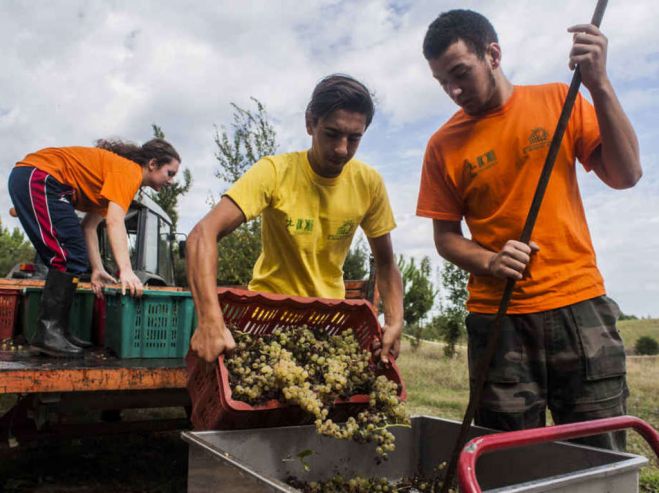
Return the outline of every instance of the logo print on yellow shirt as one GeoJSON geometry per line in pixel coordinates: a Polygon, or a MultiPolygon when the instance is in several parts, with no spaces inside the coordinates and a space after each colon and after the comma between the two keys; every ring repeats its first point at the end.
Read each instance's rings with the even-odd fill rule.
{"type": "Polygon", "coordinates": [[[494,166],[497,164],[497,159],[494,150],[490,150],[476,157],[472,163],[469,159],[465,159],[464,164],[464,170],[473,178],[481,172],[494,166]]]}
{"type": "Polygon", "coordinates": [[[293,234],[311,234],[313,230],[314,218],[298,218],[294,220],[289,217],[287,220],[287,227],[291,232],[293,234]]]}
{"type": "Polygon", "coordinates": [[[328,236],[328,239],[333,240],[339,240],[351,237],[351,236],[354,231],[355,227],[355,223],[351,220],[346,220],[342,225],[338,227],[335,233],[328,236]]]}

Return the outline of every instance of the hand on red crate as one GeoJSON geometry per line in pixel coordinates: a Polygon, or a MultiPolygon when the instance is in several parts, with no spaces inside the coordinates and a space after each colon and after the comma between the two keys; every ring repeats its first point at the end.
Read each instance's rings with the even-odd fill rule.
{"type": "Polygon", "coordinates": [[[220,354],[235,348],[236,344],[231,333],[220,318],[219,320],[208,322],[200,322],[198,326],[195,330],[190,342],[190,349],[201,359],[209,363],[215,362],[220,354]]]}
{"type": "Polygon", "coordinates": [[[375,360],[379,360],[383,364],[388,365],[390,361],[389,355],[393,356],[394,360],[398,358],[400,351],[400,343],[401,331],[393,329],[389,326],[385,325],[382,329],[383,333],[382,340],[378,339],[374,339],[372,346],[373,355],[375,360]]]}

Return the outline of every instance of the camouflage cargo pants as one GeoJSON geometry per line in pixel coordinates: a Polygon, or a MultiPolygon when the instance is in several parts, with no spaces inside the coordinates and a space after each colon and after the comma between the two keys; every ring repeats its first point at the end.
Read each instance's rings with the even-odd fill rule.
{"type": "MultiPolygon", "coordinates": [[[[490,367],[475,421],[478,425],[506,431],[545,426],[546,422],[546,408],[550,410],[555,424],[576,422],[625,414],[627,391],[624,347],[615,324],[620,312],[616,303],[605,295],[572,305],[548,311],[521,315],[511,315],[504,318],[497,350],[490,367]]],[[[493,315],[470,313],[466,320],[468,336],[470,381],[473,386],[476,362],[483,356],[493,315]]],[[[625,432],[617,432],[580,439],[579,443],[619,450],[625,449],[625,432]]]]}

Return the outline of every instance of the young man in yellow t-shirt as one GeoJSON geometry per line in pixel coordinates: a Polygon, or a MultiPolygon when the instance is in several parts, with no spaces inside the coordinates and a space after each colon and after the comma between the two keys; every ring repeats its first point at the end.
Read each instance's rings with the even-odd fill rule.
{"type": "MultiPolygon", "coordinates": [[[[626,394],[624,349],[615,325],[619,307],[605,295],[604,283],[597,267],[576,178],[576,158],[612,188],[632,187],[641,176],[637,138],[605,73],[606,39],[594,25],[579,25],[568,29],[575,35],[569,66],[579,65],[584,85],[590,90],[594,106],[579,95],[562,143],[530,245],[518,242],[568,88],[564,85],[512,86],[501,69],[501,51],[494,28],[484,16],[468,10],[453,10],[440,15],[429,27],[424,42],[424,53],[434,78],[461,109],[430,138],[424,160],[417,215],[433,218],[435,247],[443,257],[470,272],[467,326],[470,370],[474,369],[485,351],[490,324],[497,310],[507,277],[517,280],[507,317],[503,318],[501,335],[476,414],[476,424],[506,430],[544,426],[547,407],[557,424],[624,414],[626,394]],[[460,221],[465,218],[472,238],[463,237],[460,221]]],[[[625,447],[621,436],[588,437],[589,444],[618,448],[625,447]]]]}
{"type": "Polygon", "coordinates": [[[191,349],[210,363],[222,352],[235,346],[234,339],[224,323],[216,292],[217,241],[246,221],[262,216],[262,252],[255,265],[249,288],[256,291],[326,298],[343,298],[345,294],[342,267],[358,225],[366,234],[376,263],[378,286],[384,305],[385,324],[380,357],[386,362],[390,353],[397,357],[402,326],[402,281],[393,252],[390,235],[395,223],[382,178],[373,168],[354,158],[361,139],[372,120],[374,107],[369,91],[363,84],[347,76],[333,75],[325,78],[316,87],[306,111],[306,127],[312,141],[310,150],[262,158],[241,177],[191,232],[187,240],[188,278],[200,322],[191,340],[191,349]]]}

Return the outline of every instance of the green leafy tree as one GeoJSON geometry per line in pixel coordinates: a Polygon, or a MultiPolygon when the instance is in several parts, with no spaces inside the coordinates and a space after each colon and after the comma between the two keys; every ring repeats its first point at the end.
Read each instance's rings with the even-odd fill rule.
{"type": "Polygon", "coordinates": [[[440,304],[440,313],[431,321],[431,333],[445,342],[444,353],[448,358],[456,355],[456,345],[465,334],[466,302],[468,295],[467,289],[468,273],[451,262],[445,261],[441,273],[441,285],[440,289],[444,294],[445,302],[440,304]]]}
{"type": "Polygon", "coordinates": [[[419,347],[424,334],[424,328],[421,323],[433,306],[437,293],[430,279],[431,273],[430,258],[424,257],[418,265],[414,258],[406,258],[400,254],[398,261],[399,268],[402,274],[404,295],[403,305],[404,311],[405,332],[413,337],[412,344],[413,350],[419,347]]]}
{"type": "Polygon", "coordinates": [[[29,262],[33,261],[35,255],[35,251],[30,242],[24,236],[22,231],[17,227],[11,230],[3,225],[0,217],[0,274],[4,276],[17,264],[23,262],[29,262]]]}
{"type": "MultiPolygon", "coordinates": [[[[149,197],[161,207],[169,216],[172,222],[172,232],[177,232],[178,217],[178,204],[180,197],[189,192],[192,182],[191,171],[187,168],[183,170],[183,184],[175,182],[172,186],[162,188],[159,192],[154,192],[148,193],[149,197]]],[[[174,268],[175,282],[177,286],[187,286],[187,281],[185,261],[179,254],[178,244],[175,243],[173,248],[174,268]]],[[[161,127],[152,123],[153,137],[158,138],[165,139],[165,135],[161,127]]]]}
{"type": "MultiPolygon", "coordinates": [[[[168,214],[172,221],[172,227],[173,231],[177,231],[178,215],[178,204],[180,197],[189,192],[192,182],[191,171],[187,168],[183,170],[183,184],[175,183],[171,186],[162,188],[159,192],[153,192],[148,195],[168,214]]],[[[157,124],[152,124],[153,134],[154,137],[164,139],[165,135],[162,129],[157,124]]]]}
{"type": "Polygon", "coordinates": [[[369,250],[366,246],[363,238],[359,238],[352,248],[350,249],[343,266],[343,276],[345,280],[361,280],[366,278],[369,273],[368,260],[369,262],[369,250]]]}
{"type": "MultiPolygon", "coordinates": [[[[277,150],[276,135],[275,129],[269,121],[265,106],[255,98],[250,98],[255,105],[255,109],[245,109],[232,102],[233,121],[229,128],[222,126],[216,132],[214,140],[217,147],[216,158],[219,164],[214,176],[229,185],[233,184],[248,168],[262,157],[275,154],[277,150]]],[[[261,251],[260,218],[242,225],[219,242],[218,282],[222,284],[247,284],[251,278],[253,266],[261,251]]]]}

